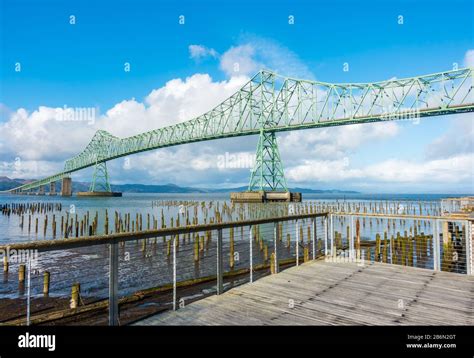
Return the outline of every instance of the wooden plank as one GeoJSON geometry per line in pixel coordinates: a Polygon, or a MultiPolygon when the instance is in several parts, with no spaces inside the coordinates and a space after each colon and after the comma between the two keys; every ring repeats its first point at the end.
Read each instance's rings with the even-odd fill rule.
{"type": "Polygon", "coordinates": [[[372,263],[362,266],[352,263],[327,262],[319,260],[288,269],[278,274],[265,277],[251,284],[246,284],[230,290],[219,296],[212,296],[191,304],[175,312],[166,312],[141,321],[136,324],[179,325],[370,325],[474,325],[473,313],[474,299],[474,279],[468,276],[381,263],[372,263]]]}

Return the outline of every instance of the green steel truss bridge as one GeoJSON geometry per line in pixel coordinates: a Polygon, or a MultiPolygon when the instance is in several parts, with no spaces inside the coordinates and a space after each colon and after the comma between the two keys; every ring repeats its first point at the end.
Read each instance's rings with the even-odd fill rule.
{"type": "Polygon", "coordinates": [[[236,92],[214,108],[198,117],[188,121],[125,138],[119,138],[103,130],[97,131],[90,142],[83,151],[65,162],[63,172],[9,190],[16,193],[26,192],[69,177],[71,173],[90,167],[95,167],[90,191],[110,191],[106,162],[111,160],[137,153],[183,144],[238,136],[259,135],[255,165],[250,177],[249,190],[288,191],[277,143],[276,132],[395,120],[407,120],[424,117],[470,112],[474,110],[474,67],[456,70],[402,79],[391,79],[383,82],[337,84],[283,77],[268,70],[260,71],[236,92]]]}

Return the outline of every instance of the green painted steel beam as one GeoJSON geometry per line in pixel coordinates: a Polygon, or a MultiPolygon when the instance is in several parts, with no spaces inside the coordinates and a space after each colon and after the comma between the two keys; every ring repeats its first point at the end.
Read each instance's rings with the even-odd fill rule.
{"type": "Polygon", "coordinates": [[[108,173],[107,169],[106,162],[96,163],[95,167],[92,181],[89,190],[91,192],[111,192],[111,189],[108,177],[108,173]]]}
{"type": "Polygon", "coordinates": [[[146,151],[183,144],[238,136],[255,135],[285,131],[396,120],[408,120],[425,117],[454,114],[474,111],[473,67],[421,76],[370,83],[356,83],[338,84],[283,77],[270,71],[263,70],[258,73],[237,92],[208,112],[191,120],[122,139],[102,130],[97,131],[90,142],[82,152],[65,162],[64,170],[52,176],[12,189],[23,191],[35,188],[45,184],[59,180],[73,172],[118,158],[146,151]]]}

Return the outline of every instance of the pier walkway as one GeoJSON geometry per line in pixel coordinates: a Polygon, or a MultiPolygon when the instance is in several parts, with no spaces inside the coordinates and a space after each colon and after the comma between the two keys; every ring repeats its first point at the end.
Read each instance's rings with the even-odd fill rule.
{"type": "Polygon", "coordinates": [[[352,263],[327,262],[323,260],[317,260],[295,267],[290,268],[278,274],[265,277],[255,282],[234,288],[220,295],[212,296],[190,304],[176,311],[169,311],[139,321],[134,325],[474,325],[474,276],[464,275],[396,265],[373,263],[363,265],[352,263]]]}

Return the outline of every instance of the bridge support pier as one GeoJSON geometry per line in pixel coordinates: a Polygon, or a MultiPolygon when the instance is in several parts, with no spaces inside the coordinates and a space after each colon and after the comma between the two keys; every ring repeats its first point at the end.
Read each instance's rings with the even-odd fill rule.
{"type": "Polygon", "coordinates": [[[123,193],[117,192],[112,192],[110,184],[108,178],[108,173],[107,169],[106,162],[95,163],[95,167],[92,181],[88,192],[78,192],[77,196],[105,197],[121,197],[123,193]]]}
{"type": "Polygon", "coordinates": [[[55,196],[57,194],[56,191],[56,182],[51,182],[50,185],[49,195],[51,196],[55,196]]]}
{"type": "Polygon", "coordinates": [[[37,195],[45,195],[45,186],[43,185],[42,184],[39,188],[37,195]]]}
{"type": "Polygon", "coordinates": [[[259,137],[256,154],[256,161],[251,174],[248,191],[239,193],[237,192],[231,193],[231,201],[236,202],[302,202],[302,197],[301,193],[291,192],[288,190],[275,132],[266,131],[262,126],[259,137]]]}
{"type": "Polygon", "coordinates": [[[64,196],[72,196],[72,179],[69,177],[63,177],[62,180],[61,191],[61,195],[64,196]]]}

